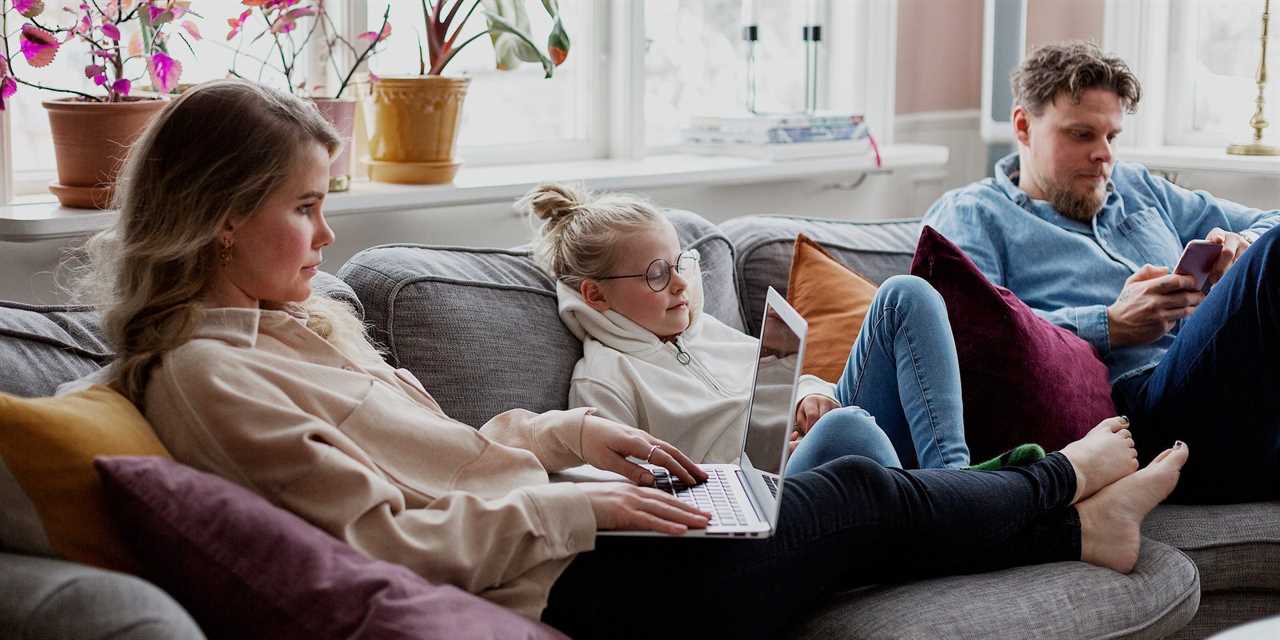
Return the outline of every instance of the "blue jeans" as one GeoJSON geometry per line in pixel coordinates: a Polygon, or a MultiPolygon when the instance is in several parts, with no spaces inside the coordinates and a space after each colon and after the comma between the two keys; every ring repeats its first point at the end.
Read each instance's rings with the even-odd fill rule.
{"type": "Polygon", "coordinates": [[[1078,513],[1070,504],[1076,489],[1076,477],[1069,461],[1057,452],[1032,465],[997,471],[914,470],[888,469],[866,458],[847,456],[787,479],[780,497],[778,530],[767,539],[678,540],[659,537],[597,537],[595,550],[579,554],[554,584],[542,619],[575,638],[651,638],[658,629],[673,637],[775,638],[784,635],[785,625],[814,611],[833,593],[864,585],[892,583],[928,577],[985,572],[1014,566],[1081,559],[1081,533],[1078,513]],[[646,609],[658,591],[662,596],[661,611],[646,609]]]}
{"type": "Polygon", "coordinates": [[[902,468],[902,464],[888,436],[878,425],[875,419],[863,408],[855,406],[847,406],[834,409],[826,413],[815,423],[787,461],[787,475],[815,468],[827,462],[846,455],[857,455],[872,459],[885,467],[902,468]]]}
{"type": "Polygon", "coordinates": [[[1141,459],[1148,460],[1180,438],[1194,450],[1170,499],[1177,502],[1220,503],[1266,500],[1280,498],[1280,245],[1280,229],[1267,232],[1245,252],[1185,322],[1172,345],[1155,368],[1142,375],[1115,382],[1112,394],[1120,411],[1129,417],[1141,459]]]}

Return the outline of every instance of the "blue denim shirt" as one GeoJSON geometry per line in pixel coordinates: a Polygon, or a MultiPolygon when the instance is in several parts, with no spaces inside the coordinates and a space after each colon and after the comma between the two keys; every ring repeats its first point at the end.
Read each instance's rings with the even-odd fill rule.
{"type": "Polygon", "coordinates": [[[1179,327],[1153,343],[1111,349],[1107,308],[1117,298],[1126,280],[1145,263],[1174,268],[1186,243],[1206,236],[1215,226],[1255,238],[1280,222],[1280,211],[1262,211],[1217,198],[1204,191],[1189,191],[1152,174],[1139,164],[1116,162],[1109,180],[1105,203],[1091,224],[1061,216],[1047,201],[1033,199],[1018,187],[1019,157],[1015,153],[996,162],[995,176],[949,192],[931,207],[923,220],[961,247],[993,283],[1008,288],[1047,321],[1072,331],[1092,345],[1108,367],[1112,382],[1153,368],[1173,342],[1179,327]]]}

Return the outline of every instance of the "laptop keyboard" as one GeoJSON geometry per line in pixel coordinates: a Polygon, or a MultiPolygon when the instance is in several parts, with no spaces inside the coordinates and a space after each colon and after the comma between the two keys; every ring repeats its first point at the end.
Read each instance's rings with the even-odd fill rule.
{"type": "Polygon", "coordinates": [[[747,524],[742,505],[733,498],[734,494],[729,487],[736,479],[730,471],[719,468],[712,468],[708,470],[709,479],[705,482],[691,487],[662,468],[650,468],[655,477],[655,488],[672,494],[685,503],[712,514],[709,526],[738,526],[747,524]]]}
{"type": "Polygon", "coordinates": [[[776,478],[770,474],[766,473],[761,473],[761,476],[774,498],[777,498],[778,492],[778,482],[776,478]]]}

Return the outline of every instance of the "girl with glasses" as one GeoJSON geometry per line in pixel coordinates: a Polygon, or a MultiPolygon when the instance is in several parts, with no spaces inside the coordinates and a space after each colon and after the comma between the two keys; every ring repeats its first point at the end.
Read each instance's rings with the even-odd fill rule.
{"type": "MultiPolygon", "coordinates": [[[[538,260],[556,281],[561,320],[585,344],[570,385],[570,407],[592,406],[609,418],[652,432],[701,462],[728,463],[739,459],[750,402],[758,341],[702,312],[701,276],[697,251],[682,251],[674,226],[649,203],[627,194],[585,194],[570,187],[551,184],[532,189],[517,205],[542,222],[535,244],[538,260]]],[[[886,281],[872,307],[840,382],[834,385],[811,375],[802,375],[795,407],[756,404],[750,416],[755,427],[785,429],[789,412],[796,413],[789,472],[810,469],[841,455],[860,454],[889,467],[903,467],[903,460],[924,468],[966,468],[970,462],[964,435],[958,364],[946,311],[940,297],[924,280],[904,275],[886,281]]],[[[988,468],[1032,462],[1044,456],[1042,448],[1025,445],[976,467],[988,468]]]]}

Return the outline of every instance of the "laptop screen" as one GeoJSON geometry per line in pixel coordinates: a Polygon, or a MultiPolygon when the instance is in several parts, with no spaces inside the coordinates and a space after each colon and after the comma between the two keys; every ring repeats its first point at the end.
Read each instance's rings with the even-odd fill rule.
{"type": "Polygon", "coordinates": [[[771,306],[767,306],[761,332],[762,343],[759,350],[759,360],[749,412],[745,446],[745,453],[752,467],[760,471],[781,474],[788,451],[786,433],[791,424],[793,389],[799,367],[801,338],[771,306]]]}

